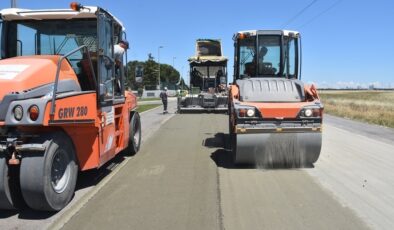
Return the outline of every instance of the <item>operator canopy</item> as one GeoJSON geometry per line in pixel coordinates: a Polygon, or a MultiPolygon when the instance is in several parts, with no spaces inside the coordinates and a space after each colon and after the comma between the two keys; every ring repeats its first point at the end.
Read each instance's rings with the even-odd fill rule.
{"type": "Polygon", "coordinates": [[[219,63],[223,62],[226,63],[228,59],[224,56],[222,56],[222,53],[221,40],[217,39],[197,39],[196,44],[196,51],[195,56],[190,57],[188,60],[192,66],[192,64],[194,64],[198,65],[199,64],[219,63]]]}
{"type": "Polygon", "coordinates": [[[66,20],[71,19],[97,18],[97,12],[106,12],[124,29],[122,22],[113,15],[105,10],[99,7],[93,6],[79,6],[82,7],[78,10],[68,9],[45,9],[35,10],[16,8],[12,8],[4,9],[0,10],[1,19],[5,21],[22,20],[34,20],[55,19],[62,19],[66,20]]]}

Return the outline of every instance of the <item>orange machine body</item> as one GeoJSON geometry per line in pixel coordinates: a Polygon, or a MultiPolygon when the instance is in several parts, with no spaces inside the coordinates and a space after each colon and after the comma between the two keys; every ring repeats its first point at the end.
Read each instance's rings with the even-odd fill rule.
{"type": "Polygon", "coordinates": [[[320,98],[314,85],[304,85],[304,91],[306,100],[301,102],[245,102],[239,101],[240,95],[239,89],[237,85],[231,85],[230,90],[230,103],[236,102],[241,105],[250,106],[257,108],[264,119],[276,119],[280,120],[287,119],[296,119],[302,109],[302,108],[315,105],[315,103],[320,103],[320,98]]]}
{"type": "MultiPolygon", "coordinates": [[[[51,132],[58,130],[62,130],[72,139],[76,154],[80,170],[85,170],[99,167],[105,163],[128,146],[129,134],[129,122],[132,111],[136,109],[137,105],[137,101],[135,95],[128,91],[124,92],[124,102],[107,107],[106,109],[98,107],[97,97],[97,91],[81,91],[62,95],[57,97],[55,101],[55,111],[53,116],[50,115],[51,103],[50,99],[46,99],[45,110],[40,112],[41,125],[35,125],[15,124],[18,130],[36,135],[51,132]]],[[[4,99],[6,95],[13,94],[19,94],[47,84],[53,83],[56,75],[57,65],[60,56],[56,55],[48,55],[46,56],[28,56],[18,57],[0,60],[0,68],[10,70],[8,71],[2,71],[3,77],[0,73],[0,101],[4,99]]],[[[74,81],[78,84],[78,78],[68,62],[63,60],[59,74],[59,81],[66,80],[70,80],[74,81]]],[[[0,126],[7,126],[6,121],[0,121],[0,126]]]]}
{"type": "MultiPolygon", "coordinates": [[[[5,59],[0,61],[0,67],[3,71],[0,72],[0,101],[7,94],[13,92],[18,92],[35,88],[53,82],[56,74],[58,60],[60,56],[56,55],[36,55],[34,56],[22,56],[5,59]]],[[[73,70],[67,61],[63,61],[59,77],[59,80],[67,79],[78,80],[73,70]]]]}
{"type": "Polygon", "coordinates": [[[0,33],[1,37],[0,68],[0,210],[10,210],[19,209],[21,203],[34,210],[45,211],[58,211],[64,208],[73,197],[78,179],[78,172],[101,167],[121,152],[128,154],[135,154],[139,151],[141,142],[141,122],[137,107],[136,95],[126,89],[128,71],[126,54],[118,55],[114,47],[121,41],[126,42],[126,33],[122,22],[109,12],[98,6],[84,6],[74,1],[68,9],[40,9],[36,10],[15,8],[0,9],[1,20],[0,33]]]}

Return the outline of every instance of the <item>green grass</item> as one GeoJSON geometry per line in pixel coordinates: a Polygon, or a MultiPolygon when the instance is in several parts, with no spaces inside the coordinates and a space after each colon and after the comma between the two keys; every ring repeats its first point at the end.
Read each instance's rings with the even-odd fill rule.
{"type": "Polygon", "coordinates": [[[394,128],[394,91],[366,91],[320,91],[319,94],[323,103],[324,103],[326,113],[352,119],[389,127],[394,128]]]}
{"type": "Polygon", "coordinates": [[[136,111],[140,112],[139,113],[155,108],[161,106],[161,104],[147,104],[145,105],[138,105],[138,107],[136,111]]]}
{"type": "Polygon", "coordinates": [[[140,101],[151,101],[162,100],[159,98],[140,98],[142,99],[138,98],[137,100],[140,101]]]}

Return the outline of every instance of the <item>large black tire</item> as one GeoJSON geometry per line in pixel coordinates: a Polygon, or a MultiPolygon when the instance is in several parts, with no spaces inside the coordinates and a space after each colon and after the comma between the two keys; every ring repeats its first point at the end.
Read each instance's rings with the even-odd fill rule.
{"type": "Polygon", "coordinates": [[[130,122],[129,125],[129,139],[127,151],[129,154],[134,155],[139,151],[141,143],[141,122],[140,117],[138,112],[134,112],[131,116],[130,122]]]}
{"type": "Polygon", "coordinates": [[[30,208],[43,211],[58,211],[64,208],[70,201],[74,193],[77,178],[78,168],[76,161],[75,151],[71,139],[65,134],[61,132],[57,132],[53,134],[33,140],[32,143],[45,143],[46,147],[45,153],[30,152],[25,154],[21,162],[20,175],[20,183],[23,197],[30,208]]]}
{"type": "Polygon", "coordinates": [[[4,155],[2,155],[4,154],[0,155],[0,209],[4,209],[11,210],[15,209],[13,200],[12,200],[9,182],[9,168],[6,162],[6,159],[4,155]]]}
{"type": "Polygon", "coordinates": [[[14,166],[10,167],[6,162],[7,160],[5,156],[1,154],[0,159],[0,209],[9,210],[13,210],[25,207],[25,203],[22,196],[19,183],[19,166],[14,166]]]}

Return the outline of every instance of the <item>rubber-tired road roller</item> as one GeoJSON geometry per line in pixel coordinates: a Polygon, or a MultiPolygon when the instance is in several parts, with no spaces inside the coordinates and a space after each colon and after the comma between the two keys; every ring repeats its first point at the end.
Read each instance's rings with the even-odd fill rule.
{"type": "Polygon", "coordinates": [[[293,167],[305,166],[316,162],[320,154],[322,139],[322,124],[323,106],[320,100],[315,86],[304,84],[301,80],[301,46],[300,35],[297,31],[277,30],[252,30],[237,32],[233,37],[235,50],[234,79],[229,91],[229,127],[232,149],[235,164],[253,164],[264,167],[278,166],[293,167]]]}
{"type": "MultiPolygon", "coordinates": [[[[72,2],[71,9],[51,10],[4,9],[0,11],[1,19],[0,101],[0,209],[14,209],[26,205],[35,210],[52,211],[59,211],[68,204],[74,194],[78,172],[100,167],[122,151],[133,154],[139,150],[141,138],[141,127],[139,114],[135,110],[137,106],[136,97],[130,92],[125,90],[125,69],[123,64],[118,65],[122,60],[115,60],[114,46],[126,37],[122,23],[111,14],[100,7],[89,7],[72,2]]],[[[125,54],[122,63],[127,62],[125,54]]]]}

